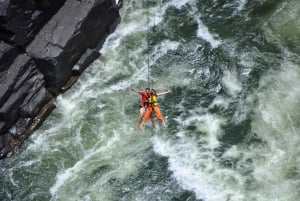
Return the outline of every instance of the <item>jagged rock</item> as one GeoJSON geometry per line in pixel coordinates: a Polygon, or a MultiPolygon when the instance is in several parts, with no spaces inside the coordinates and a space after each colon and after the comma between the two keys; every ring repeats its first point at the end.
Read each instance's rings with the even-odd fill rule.
{"type": "Polygon", "coordinates": [[[1,121],[5,121],[6,125],[6,127],[8,127],[12,124],[18,119],[19,115],[19,106],[22,102],[23,100],[26,96],[31,86],[29,84],[25,84],[16,92],[12,93],[9,98],[5,103],[0,109],[0,119],[1,121]]]}
{"type": "Polygon", "coordinates": [[[92,62],[100,56],[100,54],[99,52],[88,48],[85,53],[81,56],[79,60],[74,66],[72,69],[73,74],[76,75],[80,75],[92,62]]]}
{"type": "MultiPolygon", "coordinates": [[[[9,65],[13,62],[16,57],[20,52],[21,51],[17,48],[6,43],[2,41],[0,41],[0,73],[8,69],[9,65]]],[[[3,74],[0,74],[0,78],[1,76],[3,74]]]]}
{"type": "Polygon", "coordinates": [[[68,0],[56,14],[41,30],[31,44],[26,49],[29,55],[35,59],[41,72],[45,75],[47,89],[57,95],[61,88],[67,81],[72,74],[73,65],[78,61],[83,53],[89,48],[93,49],[96,48],[100,41],[111,31],[112,27],[116,27],[115,23],[119,17],[118,10],[112,6],[111,0],[100,0],[80,1],[68,0]]]}
{"type": "Polygon", "coordinates": [[[18,56],[9,68],[9,69],[3,72],[1,81],[0,90],[0,107],[6,102],[12,92],[13,88],[14,87],[18,77],[22,77],[20,76],[25,72],[27,67],[29,66],[29,62],[31,58],[23,54],[22,54],[18,56]]]}
{"type": "Polygon", "coordinates": [[[21,116],[26,117],[35,117],[38,112],[47,102],[53,98],[52,94],[51,94],[43,87],[35,93],[33,93],[28,95],[29,98],[25,100],[21,106],[20,107],[20,112],[21,116]]]}
{"type": "Polygon", "coordinates": [[[15,124],[8,132],[3,135],[0,135],[0,159],[11,156],[17,146],[21,144],[24,140],[28,138],[29,134],[30,136],[34,130],[38,128],[41,124],[53,110],[55,107],[53,100],[51,100],[43,106],[38,113],[34,119],[29,118],[21,119],[15,123],[15,124]]]}
{"type": "Polygon", "coordinates": [[[12,136],[8,133],[4,135],[0,135],[0,159],[6,157],[7,155],[11,155],[10,153],[12,152],[14,147],[16,143],[16,142],[12,136]]]}
{"type": "Polygon", "coordinates": [[[68,80],[61,88],[61,93],[63,93],[72,87],[72,86],[78,79],[81,73],[96,59],[100,56],[100,53],[94,49],[90,49],[88,48],[85,53],[81,56],[78,62],[73,66],[72,70],[72,74],[68,80]]]}
{"type": "Polygon", "coordinates": [[[8,132],[9,132],[14,139],[18,139],[21,138],[22,134],[23,136],[25,132],[27,127],[32,123],[33,119],[31,118],[21,118],[12,126],[11,127],[8,132]]]}
{"type": "Polygon", "coordinates": [[[41,124],[49,115],[55,108],[56,107],[54,103],[53,99],[52,99],[42,107],[36,116],[31,124],[26,130],[24,135],[28,136],[29,135],[36,129],[41,125],[41,124]]]}
{"type": "Polygon", "coordinates": [[[73,84],[75,84],[79,77],[79,75],[72,75],[69,79],[61,89],[61,93],[64,93],[65,92],[73,86],[73,84]]]}
{"type": "Polygon", "coordinates": [[[26,44],[30,42],[41,28],[57,11],[63,4],[66,0],[51,0],[53,1],[45,0],[41,0],[37,1],[31,0],[2,0],[0,3],[0,38],[5,41],[11,44],[16,44],[25,48],[26,44]]]}
{"type": "MultiPolygon", "coordinates": [[[[5,124],[4,128],[8,128],[21,117],[29,117],[33,118],[45,103],[52,99],[52,95],[44,88],[45,82],[42,74],[38,70],[33,60],[29,57],[21,53],[16,59],[12,65],[10,66],[5,75],[5,84],[0,86],[0,94],[2,95],[0,98],[0,120],[6,123],[5,124]]],[[[1,134],[6,130],[3,128],[1,134]]]]}
{"type": "Polygon", "coordinates": [[[118,9],[121,5],[122,1],[118,1],[118,6],[114,0],[91,0],[87,1],[71,0],[0,0],[0,159],[11,155],[16,147],[24,141],[47,117],[52,112],[55,107],[54,98],[61,90],[67,90],[78,78],[81,73],[100,55],[99,50],[102,46],[106,38],[115,28],[120,20],[118,9]],[[48,21],[52,16],[52,20],[48,21]],[[41,31],[36,35],[39,30],[41,31]]]}

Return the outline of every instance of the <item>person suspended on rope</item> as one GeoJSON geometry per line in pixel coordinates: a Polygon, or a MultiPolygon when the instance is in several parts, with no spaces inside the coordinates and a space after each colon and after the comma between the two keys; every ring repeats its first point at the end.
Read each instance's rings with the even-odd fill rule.
{"type": "Polygon", "coordinates": [[[148,96],[148,106],[145,114],[143,120],[139,125],[139,127],[141,130],[144,124],[152,115],[151,116],[153,109],[155,112],[157,117],[162,123],[163,127],[166,127],[166,124],[163,116],[161,112],[157,101],[157,97],[163,95],[173,92],[171,90],[167,90],[163,92],[157,93],[155,89],[151,89],[151,93],[149,98],[148,96]]]}
{"type": "MultiPolygon", "coordinates": [[[[138,128],[140,131],[140,127],[139,125],[142,123],[144,115],[147,109],[148,105],[148,98],[149,98],[151,93],[149,92],[151,92],[149,88],[147,88],[143,91],[141,91],[131,87],[130,90],[141,95],[141,100],[139,114],[138,121],[138,128]]],[[[151,120],[153,129],[155,129],[155,124],[154,119],[151,115],[151,120]]]]}

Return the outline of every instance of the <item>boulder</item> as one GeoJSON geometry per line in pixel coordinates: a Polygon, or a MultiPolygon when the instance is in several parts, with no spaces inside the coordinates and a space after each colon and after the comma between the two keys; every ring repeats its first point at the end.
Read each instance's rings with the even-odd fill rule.
{"type": "Polygon", "coordinates": [[[16,148],[18,146],[26,139],[27,139],[29,135],[31,135],[34,130],[38,128],[41,124],[53,110],[55,107],[53,100],[51,100],[43,106],[38,113],[34,119],[30,118],[20,118],[9,130],[9,131],[2,135],[0,135],[0,159],[11,156],[16,148]]]}
{"type": "Polygon", "coordinates": [[[21,118],[12,126],[11,127],[8,132],[15,140],[22,138],[22,136],[23,136],[25,132],[27,127],[32,123],[33,119],[31,118],[21,118]]]}
{"type": "Polygon", "coordinates": [[[9,67],[6,71],[3,72],[1,78],[0,83],[1,81],[0,90],[0,107],[5,103],[11,94],[13,89],[14,88],[18,78],[22,76],[28,67],[30,62],[31,58],[23,54],[20,54],[9,67]]]}
{"type": "Polygon", "coordinates": [[[0,159],[1,159],[8,156],[8,155],[12,155],[11,154],[14,149],[13,150],[14,146],[15,148],[16,142],[12,136],[8,133],[4,134],[6,135],[0,135],[0,159]]]}
{"type": "Polygon", "coordinates": [[[61,88],[72,75],[72,69],[87,49],[99,48],[99,42],[104,40],[104,39],[112,30],[119,18],[118,10],[112,6],[112,0],[99,0],[81,1],[67,0],[65,4],[62,7],[40,31],[35,38],[26,49],[29,55],[34,58],[40,70],[45,75],[46,85],[47,89],[53,93],[58,94],[61,88]]]}
{"type": "Polygon", "coordinates": [[[33,118],[37,113],[49,100],[53,98],[51,94],[44,88],[45,84],[44,77],[37,68],[35,62],[31,58],[24,54],[20,54],[9,68],[3,76],[3,82],[6,84],[0,85],[0,121],[5,122],[3,129],[0,129],[0,135],[2,134],[13,124],[21,117],[25,118],[29,117],[33,118]]]}
{"type": "Polygon", "coordinates": [[[88,48],[85,52],[80,58],[77,63],[73,66],[72,71],[74,75],[80,75],[92,62],[100,56],[100,52],[93,49],[93,50],[88,48]]]}
{"type": "Polygon", "coordinates": [[[0,159],[11,155],[16,147],[22,143],[47,117],[51,113],[55,107],[54,100],[55,96],[59,93],[70,88],[76,81],[82,72],[100,55],[99,51],[108,35],[115,29],[120,20],[118,8],[121,6],[121,1],[109,0],[90,0],[86,1],[72,0],[0,0],[0,159]]]}
{"type": "Polygon", "coordinates": [[[37,114],[40,109],[49,101],[54,98],[53,97],[52,94],[51,94],[43,87],[38,90],[39,91],[34,91],[33,89],[32,93],[29,93],[28,95],[21,106],[20,107],[20,116],[25,117],[29,117],[34,118],[37,114]]]}
{"type": "Polygon", "coordinates": [[[22,102],[23,100],[26,96],[31,86],[29,84],[25,84],[17,91],[12,93],[6,102],[2,106],[0,109],[0,120],[5,122],[7,127],[11,126],[18,118],[19,116],[19,106],[22,102]]]}

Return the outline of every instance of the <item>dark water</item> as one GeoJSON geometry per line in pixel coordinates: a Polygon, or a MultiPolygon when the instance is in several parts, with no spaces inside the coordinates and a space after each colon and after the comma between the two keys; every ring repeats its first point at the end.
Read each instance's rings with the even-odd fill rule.
{"type": "Polygon", "coordinates": [[[122,21],[115,32],[109,37],[101,51],[102,56],[92,64],[72,89],[57,98],[57,108],[47,121],[32,136],[13,157],[3,162],[0,193],[1,200],[43,200],[156,201],[185,201],[189,200],[218,201],[298,201],[300,197],[300,151],[299,144],[300,108],[300,2],[296,0],[279,1],[271,0],[172,0],[143,1],[125,0],[121,11],[122,21]],[[160,106],[169,127],[164,130],[157,120],[158,129],[153,131],[149,122],[140,134],[136,128],[139,97],[127,89],[132,86],[141,90],[149,85],[160,91],[171,88],[173,93],[158,98],[160,106]]]}

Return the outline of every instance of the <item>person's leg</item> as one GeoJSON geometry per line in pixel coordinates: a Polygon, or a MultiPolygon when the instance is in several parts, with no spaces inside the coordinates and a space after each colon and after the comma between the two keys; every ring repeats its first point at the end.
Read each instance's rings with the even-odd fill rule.
{"type": "Polygon", "coordinates": [[[141,122],[139,126],[139,130],[140,129],[142,128],[144,123],[148,120],[152,112],[152,107],[148,107],[146,110],[146,112],[144,116],[142,121],[141,122]]]}
{"type": "Polygon", "coordinates": [[[166,128],[166,122],[165,124],[164,118],[158,106],[154,106],[153,108],[155,112],[158,119],[162,122],[164,128],[165,126],[166,128]]]}
{"type": "Polygon", "coordinates": [[[145,107],[141,107],[139,112],[138,123],[138,127],[139,129],[139,125],[142,123],[143,119],[146,109],[145,107]]]}
{"type": "Polygon", "coordinates": [[[140,111],[139,115],[138,122],[139,123],[142,121],[146,110],[145,107],[141,107],[139,113],[140,111]]]}
{"type": "Polygon", "coordinates": [[[153,117],[151,113],[151,118],[150,116],[151,120],[153,129],[156,129],[154,117],[153,117]]]}

